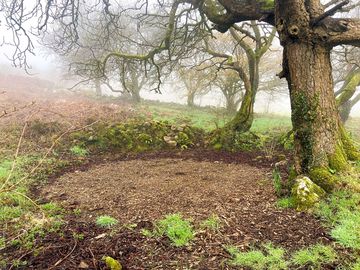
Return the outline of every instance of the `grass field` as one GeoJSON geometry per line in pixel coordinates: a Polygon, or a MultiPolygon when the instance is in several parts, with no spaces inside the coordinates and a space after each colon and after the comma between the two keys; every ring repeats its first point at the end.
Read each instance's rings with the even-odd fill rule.
{"type": "MultiPolygon", "coordinates": [[[[188,123],[197,127],[202,128],[207,131],[209,131],[218,127],[222,127],[226,122],[230,120],[232,116],[228,114],[223,108],[197,107],[190,108],[184,105],[172,103],[146,102],[139,107],[139,111],[144,115],[151,117],[155,120],[165,120],[171,123],[188,123]]],[[[291,119],[287,116],[271,114],[256,114],[251,131],[258,133],[272,133],[285,132],[291,130],[291,119]]],[[[348,130],[356,141],[360,141],[360,118],[352,118],[345,124],[348,130]]]]}

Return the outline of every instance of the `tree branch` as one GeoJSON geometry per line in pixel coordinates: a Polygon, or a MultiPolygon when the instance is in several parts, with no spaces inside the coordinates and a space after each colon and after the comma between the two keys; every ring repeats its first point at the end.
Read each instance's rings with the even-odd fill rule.
{"type": "Polygon", "coordinates": [[[347,30],[340,32],[335,31],[331,31],[330,27],[329,36],[327,43],[332,47],[344,44],[349,45],[360,47],[360,19],[351,19],[347,18],[349,19],[332,19],[333,23],[333,24],[337,24],[341,26],[347,30]]]}
{"type": "Polygon", "coordinates": [[[317,17],[312,21],[311,22],[311,26],[316,26],[323,20],[328,17],[333,15],[339,10],[343,8],[344,6],[349,4],[351,2],[348,0],[346,0],[336,5],[332,8],[327,11],[321,15],[317,17]]]}

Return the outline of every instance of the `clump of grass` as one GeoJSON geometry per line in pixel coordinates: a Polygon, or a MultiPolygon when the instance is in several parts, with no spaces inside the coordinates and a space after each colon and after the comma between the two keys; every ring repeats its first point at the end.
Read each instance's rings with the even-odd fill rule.
{"type": "Polygon", "coordinates": [[[10,172],[12,164],[12,161],[6,160],[5,160],[0,163],[0,180],[2,179],[6,179],[6,178],[10,172]]]}
{"type": "Polygon", "coordinates": [[[281,175],[278,168],[275,168],[273,171],[272,175],[273,177],[273,183],[274,189],[278,197],[280,197],[282,192],[282,180],[281,175]]]}
{"type": "Polygon", "coordinates": [[[200,225],[201,228],[209,229],[213,231],[215,231],[219,230],[220,226],[221,226],[220,222],[221,222],[219,217],[215,214],[212,214],[209,218],[203,221],[200,225]]]}
{"type": "Polygon", "coordinates": [[[51,216],[55,216],[61,214],[63,210],[60,206],[55,203],[50,203],[52,202],[41,205],[41,208],[51,216]]]}
{"type": "Polygon", "coordinates": [[[339,243],[344,246],[350,248],[356,249],[360,249],[360,194],[356,193],[352,193],[348,191],[338,191],[329,196],[328,201],[323,201],[320,205],[318,209],[318,213],[332,229],[331,232],[332,237],[339,243]]]}
{"type": "Polygon", "coordinates": [[[147,237],[153,237],[154,236],[153,232],[149,231],[151,230],[145,229],[141,229],[140,233],[144,236],[147,237]]]}
{"type": "Polygon", "coordinates": [[[88,155],[88,151],[84,148],[78,145],[76,145],[70,148],[70,152],[74,155],[80,157],[84,157],[88,155]]]}
{"type": "Polygon", "coordinates": [[[360,212],[355,212],[357,213],[347,213],[342,217],[340,219],[338,223],[331,231],[331,236],[335,239],[341,244],[346,247],[356,249],[360,249],[360,212]]]}
{"type": "Polygon", "coordinates": [[[171,242],[174,246],[179,247],[187,245],[194,237],[194,232],[189,220],[183,219],[182,214],[171,214],[164,217],[166,218],[159,220],[156,224],[155,235],[162,236],[164,235],[168,237],[171,242]]]}
{"type": "Polygon", "coordinates": [[[332,263],[336,261],[337,257],[336,253],[332,247],[323,245],[321,244],[317,244],[317,245],[304,249],[297,251],[292,257],[292,261],[295,265],[302,266],[307,266],[312,268],[310,269],[320,269],[323,265],[328,263],[332,263]]]}
{"type": "Polygon", "coordinates": [[[0,209],[0,222],[5,222],[13,219],[18,218],[23,215],[24,211],[24,209],[23,208],[18,206],[14,207],[8,206],[2,206],[0,209]]]}
{"type": "Polygon", "coordinates": [[[285,250],[281,248],[275,247],[270,243],[263,246],[264,251],[253,249],[249,251],[245,252],[240,252],[236,247],[232,246],[227,247],[226,249],[229,254],[233,256],[233,258],[230,262],[232,265],[246,267],[256,270],[275,269],[281,270],[284,269],[288,269],[289,264],[284,258],[285,250]]]}
{"type": "Polygon", "coordinates": [[[118,224],[118,220],[110,216],[106,215],[102,215],[102,216],[97,217],[96,221],[96,225],[103,228],[110,228],[118,224]]]}
{"type": "Polygon", "coordinates": [[[294,201],[292,197],[285,197],[280,199],[276,202],[276,206],[280,208],[294,208],[294,201]]]}

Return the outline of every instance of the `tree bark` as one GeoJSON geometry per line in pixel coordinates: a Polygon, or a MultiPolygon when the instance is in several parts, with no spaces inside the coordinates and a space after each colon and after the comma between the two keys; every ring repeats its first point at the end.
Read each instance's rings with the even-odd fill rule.
{"type": "Polygon", "coordinates": [[[342,171],[348,169],[348,160],[356,160],[360,158],[359,152],[354,146],[345,131],[340,119],[333,90],[332,69],[330,59],[330,48],[326,43],[316,40],[317,34],[310,26],[310,20],[323,12],[315,5],[309,8],[304,1],[298,0],[277,1],[276,10],[276,18],[277,28],[280,35],[281,43],[284,48],[284,54],[283,73],[288,81],[291,102],[295,149],[295,169],[298,174],[308,174],[312,180],[327,191],[332,190],[336,184],[335,179],[330,171],[342,171]]]}
{"type": "Polygon", "coordinates": [[[195,92],[188,91],[187,98],[187,106],[192,107],[196,106],[195,105],[194,101],[195,97],[195,92]]]}

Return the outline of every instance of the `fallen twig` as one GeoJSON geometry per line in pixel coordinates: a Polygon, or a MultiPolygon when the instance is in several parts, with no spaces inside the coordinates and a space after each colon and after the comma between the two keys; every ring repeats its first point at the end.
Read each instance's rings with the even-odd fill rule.
{"type": "Polygon", "coordinates": [[[69,256],[73,253],[77,246],[77,242],[75,240],[75,244],[71,251],[63,258],[57,261],[52,267],[48,268],[48,270],[54,269],[56,267],[66,260],[69,256]]]}

